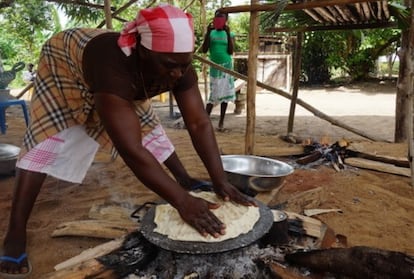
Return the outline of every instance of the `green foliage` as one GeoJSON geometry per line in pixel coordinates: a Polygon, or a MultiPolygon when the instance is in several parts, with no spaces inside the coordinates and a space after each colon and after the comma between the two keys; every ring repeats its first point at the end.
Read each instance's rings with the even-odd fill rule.
{"type": "MultiPolygon", "coordinates": [[[[59,26],[56,25],[56,21],[57,13],[55,7],[51,4],[45,1],[35,0],[16,0],[11,3],[11,6],[1,9],[0,23],[2,27],[2,31],[0,35],[0,56],[5,70],[10,69],[16,62],[35,63],[40,51],[40,47],[43,43],[59,26]]],[[[20,75],[20,71],[16,80],[13,84],[21,82],[20,75]]]]}
{"type": "Polygon", "coordinates": [[[310,32],[305,34],[304,44],[303,44],[302,67],[303,71],[307,77],[307,81],[312,84],[318,84],[323,83],[329,80],[330,78],[328,59],[329,55],[329,45],[325,42],[328,38],[319,32],[310,32]]]}

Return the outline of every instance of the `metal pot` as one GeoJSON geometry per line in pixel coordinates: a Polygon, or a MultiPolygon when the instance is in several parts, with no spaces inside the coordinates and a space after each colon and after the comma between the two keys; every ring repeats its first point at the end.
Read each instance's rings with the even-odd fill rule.
{"type": "Polygon", "coordinates": [[[222,155],[221,158],[225,172],[226,172],[229,182],[236,186],[241,191],[251,196],[255,196],[259,192],[271,191],[281,186],[286,176],[291,174],[294,170],[293,167],[284,162],[264,157],[249,155],[222,155]]]}
{"type": "Polygon", "coordinates": [[[0,143],[0,175],[12,175],[15,173],[15,169],[16,163],[20,149],[19,147],[13,145],[0,143]]]}

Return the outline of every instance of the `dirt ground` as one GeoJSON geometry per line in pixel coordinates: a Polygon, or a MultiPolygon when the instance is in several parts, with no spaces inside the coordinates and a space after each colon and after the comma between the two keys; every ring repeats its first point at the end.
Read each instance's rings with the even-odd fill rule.
{"type": "MultiPolygon", "coordinates": [[[[414,191],[409,177],[346,166],[343,171],[338,172],[330,165],[325,163],[300,167],[294,163],[297,157],[277,155],[280,149],[296,148],[302,144],[287,143],[280,138],[286,134],[289,102],[274,94],[262,92],[257,95],[255,154],[279,159],[295,166],[295,172],[287,177],[280,191],[269,200],[272,205],[286,203],[285,210],[302,213],[305,208],[340,209],[342,213],[334,212],[313,216],[324,222],[338,234],[345,236],[349,246],[367,246],[396,251],[414,255],[414,191]],[[311,190],[318,194],[305,195],[311,190]]],[[[131,174],[120,159],[112,163],[101,153],[90,169],[84,182],[80,185],[67,183],[49,177],[39,196],[28,224],[28,254],[34,268],[31,278],[41,278],[46,274],[54,271],[54,266],[108,240],[88,237],[51,237],[52,233],[59,224],[69,221],[86,220],[92,206],[107,203],[122,204],[132,212],[138,204],[159,199],[131,174]]],[[[395,84],[370,83],[332,87],[301,88],[299,98],[329,115],[384,141],[371,141],[335,126],[314,116],[302,108],[297,108],[293,131],[297,138],[319,140],[327,137],[331,143],[344,137],[366,152],[397,157],[407,157],[407,144],[394,144],[385,141],[392,141],[394,129],[395,84]]],[[[191,142],[185,129],[169,117],[168,102],[155,104],[182,161],[192,175],[204,179],[209,179],[206,172],[191,146],[191,142]]],[[[225,125],[229,131],[216,134],[222,154],[243,153],[244,149],[246,119],[244,111],[240,116],[233,113],[234,106],[230,104],[225,125]]],[[[7,227],[15,176],[0,177],[0,236],[4,237],[7,227]]],[[[6,135],[0,135],[0,143],[20,145],[24,131],[24,122],[20,108],[10,108],[7,115],[8,129],[6,135]]],[[[212,117],[213,126],[217,126],[218,111],[214,109],[212,117]]]]}

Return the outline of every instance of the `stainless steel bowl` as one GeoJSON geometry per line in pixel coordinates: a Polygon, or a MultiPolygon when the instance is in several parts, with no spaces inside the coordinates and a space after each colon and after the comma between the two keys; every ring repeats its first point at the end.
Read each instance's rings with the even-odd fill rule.
{"type": "Polygon", "coordinates": [[[19,152],[20,152],[20,148],[16,146],[8,144],[4,144],[0,143],[0,175],[13,175],[15,172],[15,167],[19,152]]]}
{"type": "Polygon", "coordinates": [[[281,186],[286,176],[290,175],[294,171],[293,167],[284,162],[264,157],[249,155],[222,155],[221,158],[225,172],[226,172],[229,182],[236,186],[238,189],[247,194],[253,196],[260,192],[270,191],[281,186]]]}

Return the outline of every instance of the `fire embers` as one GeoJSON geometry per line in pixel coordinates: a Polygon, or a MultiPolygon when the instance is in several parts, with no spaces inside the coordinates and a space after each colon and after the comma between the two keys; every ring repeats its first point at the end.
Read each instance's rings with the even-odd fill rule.
{"type": "Polygon", "coordinates": [[[318,164],[322,164],[326,162],[332,165],[332,167],[338,172],[346,168],[345,167],[344,160],[347,154],[347,149],[346,149],[349,145],[349,141],[343,139],[336,142],[330,145],[327,138],[322,138],[321,142],[311,142],[310,140],[306,140],[303,142],[304,146],[304,150],[306,155],[296,160],[296,163],[300,165],[318,164]]]}

